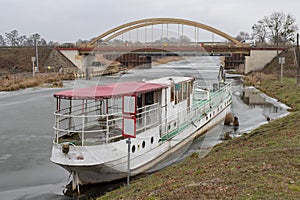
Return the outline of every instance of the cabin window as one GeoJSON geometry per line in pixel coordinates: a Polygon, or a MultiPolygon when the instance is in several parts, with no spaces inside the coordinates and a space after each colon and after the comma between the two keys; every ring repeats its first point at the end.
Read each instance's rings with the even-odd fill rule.
{"type": "MultiPolygon", "coordinates": [[[[141,109],[139,109],[143,107],[143,95],[141,94],[140,93],[137,97],[137,112],[136,116],[138,120],[142,117],[141,114],[141,109]]],[[[138,121],[139,123],[142,121],[138,121]]]]}
{"type": "Polygon", "coordinates": [[[179,83],[177,87],[178,91],[178,103],[183,101],[182,97],[183,93],[182,87],[182,83],[179,83]]]}
{"type": "Polygon", "coordinates": [[[137,97],[137,107],[139,108],[143,107],[143,101],[142,96],[140,93],[137,97]]]}
{"type": "Polygon", "coordinates": [[[188,82],[188,93],[189,95],[192,94],[193,82],[188,82]]]}
{"type": "Polygon", "coordinates": [[[181,83],[179,83],[175,84],[175,104],[179,103],[187,99],[187,95],[189,94],[187,94],[188,90],[187,87],[187,83],[185,82],[181,83]]]}
{"type": "Polygon", "coordinates": [[[185,82],[183,82],[182,85],[182,92],[183,98],[182,96],[183,100],[186,100],[188,95],[187,83],[185,82]]]}
{"type": "Polygon", "coordinates": [[[175,88],[173,85],[171,88],[171,96],[170,94],[171,98],[171,102],[175,100],[175,88]]]}
{"type": "Polygon", "coordinates": [[[185,100],[189,99],[189,97],[192,92],[192,82],[183,82],[181,83],[177,83],[171,87],[171,102],[174,101],[175,101],[175,104],[177,104],[185,100]]]}
{"type": "Polygon", "coordinates": [[[154,92],[149,92],[145,94],[145,105],[150,105],[154,103],[154,92]]]}
{"type": "Polygon", "coordinates": [[[182,94],[181,85],[182,84],[179,83],[175,84],[175,104],[177,104],[182,101],[182,94]]]}

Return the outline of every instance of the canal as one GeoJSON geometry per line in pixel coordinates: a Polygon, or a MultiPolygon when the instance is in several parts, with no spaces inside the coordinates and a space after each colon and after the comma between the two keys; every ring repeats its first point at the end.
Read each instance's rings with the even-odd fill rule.
{"type": "MultiPolygon", "coordinates": [[[[219,61],[219,57],[201,57],[197,58],[188,58],[184,60],[156,66],[151,69],[135,69],[122,74],[97,78],[87,81],[83,80],[67,81],[64,84],[64,88],[33,88],[12,92],[0,92],[0,111],[1,115],[0,128],[0,197],[7,200],[14,199],[70,199],[62,194],[63,188],[68,182],[69,174],[62,168],[53,164],[49,161],[53,136],[53,132],[55,100],[52,95],[58,91],[75,88],[121,81],[141,80],[145,79],[148,80],[160,77],[173,75],[180,76],[191,76],[202,80],[209,88],[217,79],[219,61]]],[[[288,107],[252,88],[245,88],[239,76],[235,75],[227,75],[227,81],[233,81],[233,102],[232,111],[239,119],[240,125],[238,130],[233,130],[233,127],[224,126],[222,122],[199,138],[190,146],[150,171],[151,172],[158,170],[172,163],[177,162],[194,152],[198,152],[200,157],[206,155],[214,145],[222,142],[222,138],[225,133],[229,133],[233,137],[237,137],[242,133],[248,132],[264,123],[268,123],[268,119],[274,119],[286,115],[288,107]]]]}

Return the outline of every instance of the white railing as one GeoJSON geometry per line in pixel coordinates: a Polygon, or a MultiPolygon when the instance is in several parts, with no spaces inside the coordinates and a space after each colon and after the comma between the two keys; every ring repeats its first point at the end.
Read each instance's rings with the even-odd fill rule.
{"type": "Polygon", "coordinates": [[[54,126],[55,134],[55,142],[58,143],[69,142],[74,143],[77,145],[92,145],[97,144],[108,143],[111,138],[115,138],[116,135],[121,136],[122,118],[121,113],[117,113],[105,115],[84,115],[86,114],[79,115],[75,115],[63,114],[55,112],[54,114],[56,119],[56,122],[54,126]],[[66,118],[73,121],[70,123],[61,123],[62,121],[66,121],[66,118]],[[69,124],[73,124],[70,127],[69,124]]]}
{"type": "Polygon", "coordinates": [[[161,131],[161,136],[162,138],[167,135],[175,131],[177,131],[177,133],[182,129],[188,125],[186,124],[190,124],[194,121],[199,120],[207,116],[208,113],[222,102],[227,99],[231,94],[231,83],[229,83],[221,87],[216,91],[211,93],[210,98],[206,100],[193,100],[193,103],[190,112],[187,112],[187,107],[181,108],[179,104],[178,108],[180,108],[175,114],[171,115],[168,116],[167,119],[161,119],[162,123],[163,124],[160,124],[161,131]],[[164,123],[167,122],[167,124],[164,123]]]}
{"type": "MultiPolygon", "coordinates": [[[[100,109],[79,109],[80,105],[75,105],[75,109],[65,108],[61,110],[54,113],[55,117],[55,123],[54,127],[55,135],[55,143],[62,143],[66,142],[73,143],[76,145],[94,145],[112,142],[122,138],[122,113],[118,112],[109,114],[93,114],[100,109]],[[70,110],[72,111],[70,115],[70,110]]],[[[158,125],[160,121],[159,118],[159,103],[154,104],[145,106],[141,108],[137,109],[138,113],[136,116],[137,118],[137,134],[154,127],[158,125]]],[[[91,105],[90,108],[94,108],[91,105]]],[[[119,108],[114,110],[120,110],[119,108]]]]}
{"type": "MultiPolygon", "coordinates": [[[[120,112],[121,108],[118,104],[113,105],[112,102],[106,104],[105,107],[111,109],[105,114],[97,114],[103,112],[103,105],[95,101],[82,101],[82,104],[77,104],[62,109],[54,113],[55,117],[55,123],[54,127],[55,133],[55,138],[54,142],[59,143],[70,142],[80,146],[87,145],[94,145],[113,142],[122,139],[122,113],[120,112]]],[[[177,110],[174,114],[162,119],[161,112],[161,108],[159,103],[148,105],[137,109],[136,119],[136,132],[138,134],[154,127],[160,127],[161,138],[162,137],[176,130],[180,130],[188,124],[190,124],[194,121],[204,117],[208,113],[215,107],[228,98],[231,93],[230,88],[231,84],[230,83],[219,88],[217,91],[211,93],[210,98],[206,100],[192,100],[191,110],[185,106],[180,106],[183,102],[179,103],[177,106],[177,110]]]]}
{"type": "Polygon", "coordinates": [[[137,120],[136,129],[137,134],[154,127],[158,126],[160,122],[159,118],[160,120],[159,104],[157,103],[149,105],[137,109],[137,113],[136,116],[137,120]]]}

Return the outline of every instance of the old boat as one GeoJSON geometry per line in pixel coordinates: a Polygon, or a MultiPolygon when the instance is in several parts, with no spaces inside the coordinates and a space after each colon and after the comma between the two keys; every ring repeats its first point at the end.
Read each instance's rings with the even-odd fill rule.
{"type": "Polygon", "coordinates": [[[51,161],[63,167],[72,174],[73,190],[79,185],[93,184],[127,177],[127,148],[126,139],[122,134],[122,123],[124,116],[122,110],[124,96],[129,95],[136,98],[136,111],[134,115],[136,131],[136,138],[131,138],[130,172],[134,175],[144,172],[166,158],[169,155],[178,150],[198,136],[225,118],[230,109],[232,101],[231,83],[220,83],[214,84],[212,89],[201,87],[193,77],[165,77],[153,80],[140,82],[125,82],[64,91],[53,94],[57,101],[55,114],[54,136],[51,161]]]}

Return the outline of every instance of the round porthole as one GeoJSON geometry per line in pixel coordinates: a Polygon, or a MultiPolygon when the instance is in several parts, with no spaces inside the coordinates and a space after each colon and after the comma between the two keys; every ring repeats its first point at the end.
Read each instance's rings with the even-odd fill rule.
{"type": "Polygon", "coordinates": [[[145,148],[145,141],[143,141],[142,144],[142,148],[145,148]]]}
{"type": "Polygon", "coordinates": [[[151,136],[151,144],[153,144],[154,140],[153,136],[152,138],[151,136]]]}
{"type": "Polygon", "coordinates": [[[134,153],[136,149],[134,144],[132,147],[132,153],[134,153]]]}

